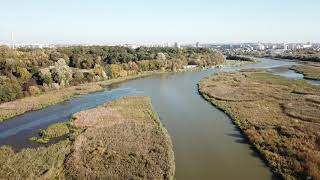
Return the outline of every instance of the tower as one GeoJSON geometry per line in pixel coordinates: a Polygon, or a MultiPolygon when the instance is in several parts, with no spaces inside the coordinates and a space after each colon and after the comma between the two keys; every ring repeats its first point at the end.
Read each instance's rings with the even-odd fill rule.
{"type": "Polygon", "coordinates": [[[14,49],[15,48],[14,45],[14,39],[13,32],[11,32],[11,48],[14,49]]]}

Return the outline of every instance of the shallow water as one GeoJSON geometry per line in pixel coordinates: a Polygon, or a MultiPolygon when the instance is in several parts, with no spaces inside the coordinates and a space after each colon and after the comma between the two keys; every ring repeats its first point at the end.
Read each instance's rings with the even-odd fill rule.
{"type": "Polygon", "coordinates": [[[201,79],[214,73],[237,70],[243,68],[271,68],[271,71],[277,74],[289,77],[298,78],[303,78],[293,71],[289,71],[287,67],[298,64],[296,62],[265,59],[261,59],[261,62],[240,67],[226,67],[219,69],[212,69],[164,74],[152,76],[125,82],[109,86],[107,90],[74,98],[68,101],[37,111],[26,113],[0,124],[0,145],[9,144],[18,150],[24,147],[36,147],[40,145],[28,140],[31,136],[36,136],[39,128],[44,128],[51,124],[69,119],[73,113],[86,109],[92,108],[102,104],[119,98],[124,96],[137,95],[146,95],[151,97],[154,108],[158,113],[162,122],[169,132],[173,141],[176,163],[176,179],[270,179],[275,178],[255,152],[251,149],[247,142],[233,124],[229,117],[201,98],[198,92],[197,84],[201,79]]]}

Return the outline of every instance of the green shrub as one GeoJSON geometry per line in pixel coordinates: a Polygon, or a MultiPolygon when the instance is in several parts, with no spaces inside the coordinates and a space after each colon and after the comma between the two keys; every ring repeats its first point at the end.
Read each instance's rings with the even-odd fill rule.
{"type": "Polygon", "coordinates": [[[36,86],[31,86],[28,88],[28,92],[31,94],[29,95],[36,95],[41,94],[41,90],[36,86]]]}
{"type": "Polygon", "coordinates": [[[121,65],[115,64],[110,64],[112,65],[108,65],[106,69],[107,69],[107,73],[108,77],[112,78],[116,78],[121,76],[121,72],[123,72],[124,71],[121,65]]]}
{"type": "Polygon", "coordinates": [[[73,74],[73,81],[78,82],[80,82],[84,80],[84,73],[78,70],[76,70],[73,74]]]}
{"type": "Polygon", "coordinates": [[[14,100],[23,96],[22,88],[18,82],[17,80],[13,79],[5,79],[0,85],[0,102],[6,102],[14,100]]]}

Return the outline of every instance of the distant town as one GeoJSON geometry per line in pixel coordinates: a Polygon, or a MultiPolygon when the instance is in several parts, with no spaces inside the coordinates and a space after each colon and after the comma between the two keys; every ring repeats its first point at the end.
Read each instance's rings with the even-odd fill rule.
{"type": "Polygon", "coordinates": [[[206,43],[202,44],[203,43],[198,42],[191,44],[180,44],[179,42],[171,43],[149,44],[98,44],[86,43],[80,44],[82,43],[76,44],[54,44],[34,43],[30,44],[24,43],[1,43],[0,41],[0,45],[6,45],[13,48],[58,48],[72,46],[115,46],[126,47],[134,49],[141,47],[164,47],[185,48],[189,47],[200,48],[207,48],[220,50],[227,53],[248,53],[253,52],[266,51],[277,54],[280,53],[293,51],[300,50],[305,50],[320,51],[320,43],[312,43],[308,42],[304,43],[259,43],[261,42],[255,43],[214,43],[210,44],[206,43]]]}

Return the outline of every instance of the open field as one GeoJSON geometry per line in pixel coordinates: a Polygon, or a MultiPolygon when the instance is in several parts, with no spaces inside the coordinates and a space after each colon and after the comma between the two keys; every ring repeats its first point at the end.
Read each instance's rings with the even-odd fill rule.
{"type": "MultiPolygon", "coordinates": [[[[0,148],[0,177],[4,178],[21,179],[94,179],[173,179],[175,171],[175,166],[171,140],[167,132],[160,122],[157,115],[153,112],[150,99],[146,97],[126,97],[97,108],[76,113],[68,126],[62,124],[54,125],[47,129],[45,133],[55,136],[61,135],[60,131],[54,131],[55,127],[68,127],[82,130],[72,134],[70,138],[45,148],[31,149],[25,149],[20,152],[15,152],[9,147],[5,146],[0,148]]],[[[69,132],[63,131],[62,135],[69,132]]]]}
{"type": "Polygon", "coordinates": [[[99,82],[88,83],[69,87],[56,90],[49,91],[39,95],[27,97],[12,101],[0,104],[0,123],[5,120],[24,113],[29,111],[38,110],[46,107],[52,105],[68,100],[74,96],[86,94],[95,92],[103,90],[103,87],[111,84],[121,82],[127,80],[143,77],[154,74],[159,73],[164,73],[162,72],[145,72],[147,73],[142,73],[138,75],[123,77],[118,78],[99,82]]]}
{"type": "Polygon", "coordinates": [[[303,74],[305,79],[314,80],[320,80],[320,63],[306,63],[306,64],[299,66],[295,66],[290,68],[298,73],[299,73],[303,74]]]}
{"type": "Polygon", "coordinates": [[[320,88],[309,84],[303,80],[297,80],[280,77],[264,71],[250,70],[240,72],[222,73],[202,80],[199,85],[199,90],[203,97],[225,112],[230,116],[252,144],[261,154],[272,169],[274,173],[281,175],[285,179],[306,179],[310,177],[316,179],[320,179],[320,88]]]}

